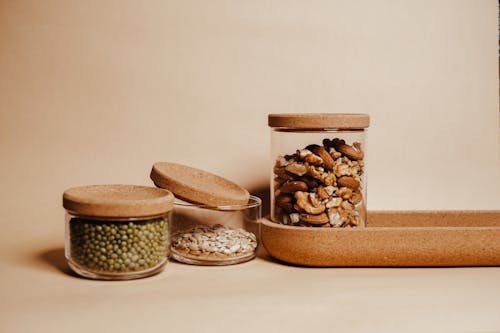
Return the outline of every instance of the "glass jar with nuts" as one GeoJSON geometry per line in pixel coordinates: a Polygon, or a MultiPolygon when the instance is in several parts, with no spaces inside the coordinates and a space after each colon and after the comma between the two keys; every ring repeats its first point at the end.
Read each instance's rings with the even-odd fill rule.
{"type": "Polygon", "coordinates": [[[269,114],[268,123],[271,128],[271,157],[272,161],[271,178],[271,220],[277,223],[295,226],[340,228],[345,227],[364,227],[366,218],[366,176],[365,153],[365,134],[369,124],[369,116],[365,114],[269,114]]]}

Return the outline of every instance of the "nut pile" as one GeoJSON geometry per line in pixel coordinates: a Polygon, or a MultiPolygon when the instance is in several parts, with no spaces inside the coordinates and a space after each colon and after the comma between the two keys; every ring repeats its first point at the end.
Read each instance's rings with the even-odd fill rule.
{"type": "Polygon", "coordinates": [[[248,256],[253,254],[257,246],[257,240],[255,234],[241,229],[233,230],[219,224],[211,226],[197,226],[184,232],[174,235],[172,241],[172,252],[177,253],[184,257],[196,259],[215,260],[222,260],[235,259],[248,256]]]}
{"type": "Polygon", "coordinates": [[[323,139],[323,145],[311,144],[291,155],[279,156],[274,167],[274,221],[282,224],[302,226],[325,227],[356,227],[362,222],[357,208],[363,205],[362,186],[361,176],[364,168],[364,154],[358,141],[350,145],[340,138],[334,138],[333,140],[323,139]]]}
{"type": "Polygon", "coordinates": [[[69,222],[70,232],[70,251],[72,260],[90,271],[114,273],[133,272],[145,270],[152,268],[166,260],[168,253],[168,223],[164,218],[133,222],[116,222],[100,221],[74,218],[69,222]]]}

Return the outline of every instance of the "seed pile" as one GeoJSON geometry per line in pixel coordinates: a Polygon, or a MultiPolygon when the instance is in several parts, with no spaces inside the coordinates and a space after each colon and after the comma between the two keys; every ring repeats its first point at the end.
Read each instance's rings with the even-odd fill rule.
{"type": "Polygon", "coordinates": [[[119,222],[99,221],[74,218],[70,222],[70,249],[72,260],[87,269],[92,271],[113,273],[142,271],[156,266],[166,259],[168,252],[168,221],[162,218],[135,222],[119,222]]]}
{"type": "Polygon", "coordinates": [[[186,231],[173,236],[172,243],[172,251],[177,253],[184,257],[190,257],[196,259],[219,260],[235,259],[253,254],[257,246],[257,240],[255,234],[241,229],[234,230],[218,224],[211,226],[197,226],[186,231]]]}

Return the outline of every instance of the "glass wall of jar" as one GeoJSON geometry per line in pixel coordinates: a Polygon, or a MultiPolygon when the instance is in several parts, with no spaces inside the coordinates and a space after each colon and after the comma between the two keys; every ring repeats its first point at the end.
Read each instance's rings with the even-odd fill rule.
{"type": "Polygon", "coordinates": [[[172,233],[171,252],[172,258],[183,263],[202,265],[227,265],[241,263],[252,259],[256,256],[259,244],[261,209],[261,201],[258,197],[250,196],[247,204],[237,205],[215,206],[191,203],[179,200],[175,201],[171,229],[172,233]]]}
{"type": "Polygon", "coordinates": [[[277,223],[305,227],[364,227],[366,219],[366,189],[365,136],[369,123],[369,116],[365,114],[269,114],[268,123],[271,128],[271,220],[277,223]]]}
{"type": "Polygon", "coordinates": [[[87,278],[113,280],[124,280],[145,277],[161,272],[166,265],[170,249],[170,222],[174,198],[172,194],[165,190],[150,187],[126,185],[100,185],[73,188],[66,191],[63,196],[63,205],[67,211],[66,217],[65,256],[70,268],[78,274],[87,278]]]}

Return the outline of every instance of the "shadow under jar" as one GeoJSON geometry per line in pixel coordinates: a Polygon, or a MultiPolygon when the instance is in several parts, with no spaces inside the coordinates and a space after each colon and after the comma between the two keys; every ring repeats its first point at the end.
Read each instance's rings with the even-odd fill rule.
{"type": "Polygon", "coordinates": [[[366,219],[366,189],[365,134],[369,124],[369,116],[365,114],[269,114],[268,123],[271,128],[271,218],[273,222],[288,225],[307,227],[364,227],[366,219]]]}
{"type": "Polygon", "coordinates": [[[179,200],[175,202],[171,228],[172,232],[171,253],[172,258],[181,262],[198,265],[230,265],[244,262],[252,259],[256,256],[259,244],[261,209],[261,201],[258,197],[250,196],[247,204],[218,206],[214,206],[191,203],[179,200]]]}
{"type": "Polygon", "coordinates": [[[68,264],[73,271],[82,276],[95,279],[116,280],[125,280],[145,277],[158,273],[163,270],[169,256],[170,242],[169,224],[174,198],[172,194],[165,190],[142,186],[122,185],[99,185],[73,188],[66,191],[63,196],[63,206],[67,209],[66,220],[65,254],[68,264]]]}

